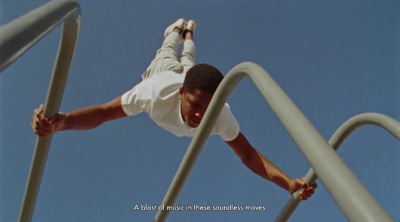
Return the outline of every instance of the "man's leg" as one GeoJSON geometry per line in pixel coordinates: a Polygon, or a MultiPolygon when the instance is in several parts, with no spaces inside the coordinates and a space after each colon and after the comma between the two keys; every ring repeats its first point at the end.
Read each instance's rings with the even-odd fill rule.
{"type": "Polygon", "coordinates": [[[188,21],[186,29],[184,31],[184,41],[182,53],[180,57],[180,60],[184,70],[183,72],[186,73],[188,69],[190,69],[194,64],[195,66],[195,57],[196,51],[195,44],[193,40],[193,33],[196,27],[196,23],[192,20],[191,20],[189,21],[188,21]]]}
{"type": "Polygon", "coordinates": [[[150,77],[152,74],[167,71],[173,71],[179,73],[183,73],[183,68],[178,59],[177,51],[179,46],[182,31],[186,23],[183,19],[179,19],[166,30],[166,36],[163,43],[161,47],[157,52],[156,56],[147,69],[142,75],[143,79],[150,77]],[[173,27],[173,32],[168,33],[167,30],[173,27]]]}

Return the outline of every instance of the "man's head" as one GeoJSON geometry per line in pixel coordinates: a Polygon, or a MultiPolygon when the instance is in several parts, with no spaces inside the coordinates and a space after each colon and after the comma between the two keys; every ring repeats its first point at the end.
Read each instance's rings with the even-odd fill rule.
{"type": "Polygon", "coordinates": [[[199,125],[210,102],[213,95],[224,76],[222,74],[219,70],[212,66],[207,64],[197,64],[188,70],[183,85],[180,89],[181,109],[181,114],[184,120],[189,126],[194,128],[199,125]]]}

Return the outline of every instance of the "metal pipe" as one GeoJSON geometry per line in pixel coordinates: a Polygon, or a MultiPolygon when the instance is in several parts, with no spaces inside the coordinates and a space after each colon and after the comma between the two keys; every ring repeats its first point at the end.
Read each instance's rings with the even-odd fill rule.
{"type": "Polygon", "coordinates": [[[79,5],[77,2],[69,0],[56,0],[48,3],[0,27],[0,72],[4,70],[7,66],[11,64],[42,38],[68,18],[72,20],[80,18],[80,10],[79,5]]]}
{"type": "MultiPolygon", "coordinates": [[[[18,58],[31,47],[52,30],[59,25],[63,23],[62,36],[61,36],[59,48],[48,91],[44,111],[44,116],[50,118],[58,112],[61,102],[70,66],[75,49],[79,32],[81,14],[80,13],[80,7],[77,2],[68,0],[56,0],[48,3],[7,24],[0,28],[0,72],[4,69],[18,58]]],[[[51,136],[44,138],[37,138],[29,175],[22,205],[19,217],[19,222],[27,222],[31,220],[44,169],[51,140],[51,136]]]]}
{"type": "MultiPolygon", "coordinates": [[[[251,79],[298,146],[317,173],[343,212],[350,221],[393,221],[387,213],[379,204],[337,154],[312,125],[292,101],[266,71],[256,64],[249,62],[245,62],[236,66],[228,73],[215,93],[197,132],[194,137],[170,186],[162,202],[167,206],[172,206],[177,198],[203,145],[211,130],[229,94],[240,80],[247,75],[251,79]]],[[[159,222],[165,221],[169,211],[166,210],[162,211],[158,211],[154,221],[159,222]]]]}
{"type": "MultiPolygon", "coordinates": [[[[353,132],[360,127],[366,125],[376,125],[381,127],[386,130],[398,139],[400,140],[400,122],[392,118],[382,114],[376,113],[365,113],[354,116],[342,124],[335,132],[330,139],[329,143],[334,150],[338,150],[340,146],[347,137],[353,132]]],[[[293,213],[301,201],[299,197],[299,192],[301,191],[296,191],[284,207],[278,216],[275,221],[280,222],[287,221],[293,213]]],[[[311,184],[315,182],[319,178],[311,167],[308,172],[304,178],[305,181],[311,184]]]]}

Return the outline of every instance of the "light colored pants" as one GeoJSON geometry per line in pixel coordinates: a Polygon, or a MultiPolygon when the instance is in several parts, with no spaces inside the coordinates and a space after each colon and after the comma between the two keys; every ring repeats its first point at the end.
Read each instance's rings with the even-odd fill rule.
{"type": "Polygon", "coordinates": [[[191,40],[185,40],[183,44],[182,54],[178,57],[178,52],[180,38],[178,32],[171,32],[165,39],[161,47],[157,52],[156,56],[147,69],[142,75],[143,80],[144,79],[148,78],[155,73],[158,73],[166,71],[173,71],[179,74],[185,74],[194,64],[195,55],[196,51],[194,42],[191,40]]]}

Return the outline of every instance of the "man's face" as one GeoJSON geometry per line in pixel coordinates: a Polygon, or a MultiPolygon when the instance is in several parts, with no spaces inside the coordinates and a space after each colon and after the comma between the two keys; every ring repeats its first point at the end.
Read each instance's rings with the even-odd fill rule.
{"type": "Polygon", "coordinates": [[[195,128],[199,125],[212,98],[213,94],[203,90],[195,89],[192,93],[184,91],[181,86],[179,93],[180,93],[181,107],[181,114],[183,119],[189,127],[195,128]]]}

